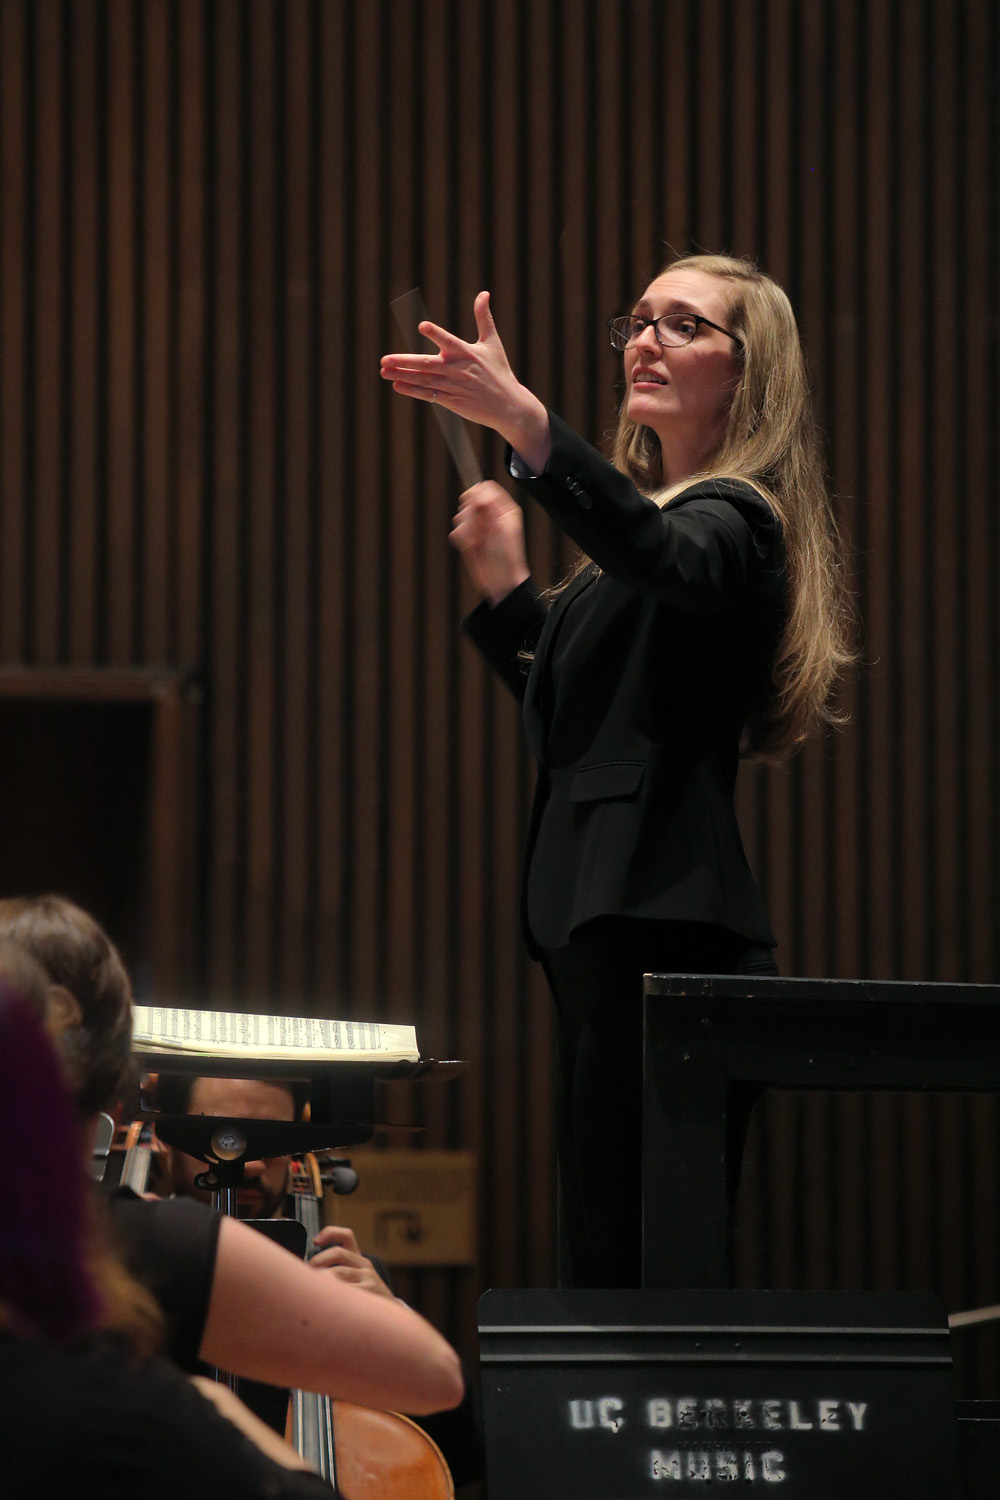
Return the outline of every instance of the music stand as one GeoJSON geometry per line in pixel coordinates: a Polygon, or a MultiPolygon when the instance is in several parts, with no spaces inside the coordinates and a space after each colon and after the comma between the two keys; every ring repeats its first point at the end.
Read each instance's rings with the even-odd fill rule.
{"type": "Polygon", "coordinates": [[[235,1215],[235,1200],[245,1161],[263,1157],[320,1151],[364,1143],[373,1137],[376,1121],[375,1086],[378,1081],[450,1081],[466,1067],[462,1061],[381,1062],[377,1060],[298,1061],[290,1059],[221,1058],[135,1048],[135,1055],[141,1068],[200,1077],[226,1077],[281,1081],[307,1081],[310,1089],[310,1121],[277,1121],[201,1115],[164,1115],[143,1108],[141,1115],[153,1121],[163,1141],[206,1163],[218,1181],[219,1209],[235,1215]]]}

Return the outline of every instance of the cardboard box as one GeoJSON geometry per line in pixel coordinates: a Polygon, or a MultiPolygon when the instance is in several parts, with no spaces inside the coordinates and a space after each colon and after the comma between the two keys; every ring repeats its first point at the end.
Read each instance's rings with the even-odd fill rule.
{"type": "Polygon", "coordinates": [[[406,1266],[470,1265],[476,1261],[476,1166],[474,1153],[463,1150],[383,1150],[356,1148],[351,1150],[349,1159],[360,1180],[355,1193],[340,1196],[327,1187],[324,1196],[324,1222],[351,1226],[364,1253],[379,1257],[389,1265],[406,1266]]]}

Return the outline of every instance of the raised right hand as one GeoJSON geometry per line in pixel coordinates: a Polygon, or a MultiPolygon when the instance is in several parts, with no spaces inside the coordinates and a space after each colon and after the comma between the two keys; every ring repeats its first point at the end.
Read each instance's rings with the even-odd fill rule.
{"type": "Polygon", "coordinates": [[[460,553],[473,585],[482,598],[494,607],[516,587],[528,578],[529,573],[521,508],[501,486],[493,481],[483,481],[461,494],[449,541],[460,553]]]}
{"type": "Polygon", "coordinates": [[[474,312],[478,336],[476,343],[467,342],[440,326],[425,320],[417,330],[439,348],[437,354],[401,353],[383,355],[381,362],[381,377],[391,382],[395,393],[440,404],[466,420],[493,428],[508,442],[534,473],[542,473],[552,446],[547,408],[515,377],[492,316],[489,292],[481,291],[475,299],[474,312]]]}

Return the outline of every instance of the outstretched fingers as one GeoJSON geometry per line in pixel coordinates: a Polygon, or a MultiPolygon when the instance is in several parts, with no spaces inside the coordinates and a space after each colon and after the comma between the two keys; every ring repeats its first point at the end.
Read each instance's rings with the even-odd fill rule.
{"type": "Polygon", "coordinates": [[[439,399],[440,391],[440,386],[418,385],[405,381],[392,379],[391,375],[384,377],[392,380],[392,390],[397,394],[433,403],[439,399]]]}
{"type": "Polygon", "coordinates": [[[460,355],[468,352],[470,345],[455,334],[444,328],[429,321],[423,321],[418,326],[418,332],[436,345],[442,355],[460,355]]]}
{"type": "Polygon", "coordinates": [[[439,355],[420,356],[416,355],[389,354],[382,357],[380,364],[381,377],[391,382],[395,393],[429,401],[438,399],[445,384],[443,363],[439,355]]]}
{"type": "Polygon", "coordinates": [[[517,420],[526,400],[533,405],[538,403],[516,380],[493,320],[488,290],[477,294],[474,304],[478,340],[472,344],[427,319],[418,324],[419,332],[437,345],[437,353],[384,355],[381,368],[382,377],[391,381],[396,393],[442,404],[463,419],[491,427],[508,440],[521,435],[517,420]]]}
{"type": "Polygon", "coordinates": [[[498,336],[490,305],[490,293],[485,290],[477,294],[474,303],[474,314],[480,341],[485,341],[498,336]]]}

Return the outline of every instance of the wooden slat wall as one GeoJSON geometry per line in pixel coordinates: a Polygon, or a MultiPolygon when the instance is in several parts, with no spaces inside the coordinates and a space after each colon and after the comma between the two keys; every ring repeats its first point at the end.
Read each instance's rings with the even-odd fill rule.
{"type": "MultiPolygon", "coordinates": [[[[864,630],[864,666],[845,692],[853,723],[782,771],[747,771],[739,795],[748,848],[768,892],[786,973],[966,980],[1000,979],[1000,550],[998,534],[998,13],[989,0],[300,0],[5,0],[0,7],[0,661],[35,666],[193,665],[207,680],[196,992],[218,1003],[415,1019],[425,1052],[471,1060],[461,1084],[392,1099],[394,1117],[425,1125],[428,1145],[465,1144],[481,1152],[483,1256],[475,1274],[426,1273],[406,1287],[447,1327],[467,1335],[480,1285],[548,1282],[552,1263],[549,1017],[543,986],[519,946],[515,898],[531,778],[514,707],[457,637],[469,595],[445,540],[457,485],[428,414],[392,398],[377,377],[378,353],[397,342],[388,301],[418,283],[437,319],[470,331],[473,293],[488,285],[515,365],[552,405],[598,443],[614,420],[616,369],[603,329],[672,250],[719,246],[760,259],[793,295],[809,352],[864,630]]],[[[954,1302],[997,1301],[997,1113],[992,1101],[787,1098],[768,1102],[749,1142],[740,1276],[790,1284],[933,1282],[954,1302]]],[[[538,576],[558,577],[568,552],[545,520],[528,517],[538,576]]],[[[977,1355],[979,1384],[997,1380],[994,1356],[977,1355]]],[[[497,444],[477,436],[487,471],[498,470],[497,444]]]]}

